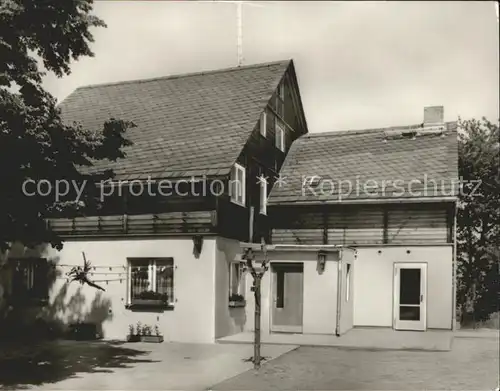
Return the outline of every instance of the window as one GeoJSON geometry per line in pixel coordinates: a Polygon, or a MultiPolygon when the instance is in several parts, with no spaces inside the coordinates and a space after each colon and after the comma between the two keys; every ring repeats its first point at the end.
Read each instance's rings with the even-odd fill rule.
{"type": "Polygon", "coordinates": [[[276,95],[276,111],[278,115],[282,118],[284,118],[284,105],[285,95],[284,88],[284,84],[285,83],[281,82],[278,87],[278,91],[276,95]]]}
{"type": "Polygon", "coordinates": [[[229,307],[245,307],[245,296],[244,298],[245,290],[245,281],[243,273],[243,265],[238,262],[233,262],[229,264],[229,307]]]}
{"type": "Polygon", "coordinates": [[[284,126],[280,120],[276,118],[276,147],[282,151],[283,152],[285,152],[285,133],[284,126]]]}
{"type": "Polygon", "coordinates": [[[245,168],[239,164],[235,164],[231,172],[230,187],[230,197],[231,201],[242,206],[245,206],[245,189],[246,187],[245,168]]]}
{"type": "Polygon", "coordinates": [[[237,262],[231,262],[229,269],[229,297],[238,296],[243,296],[244,290],[242,284],[242,267],[241,263],[237,262]]]}
{"type": "Polygon", "coordinates": [[[350,294],[351,276],[351,264],[347,264],[346,271],[346,301],[349,301],[350,294]]]}
{"type": "Polygon", "coordinates": [[[262,176],[258,179],[260,179],[260,214],[266,215],[267,213],[267,182],[266,177],[262,176]]]}
{"type": "Polygon", "coordinates": [[[260,134],[264,137],[266,137],[267,131],[267,115],[265,110],[261,115],[260,120],[260,134]]]}
{"type": "Polygon", "coordinates": [[[276,296],[276,308],[284,308],[284,295],[285,283],[284,278],[285,280],[285,274],[284,270],[277,270],[276,275],[277,279],[276,284],[276,291],[277,289],[276,296]]]}
{"type": "Polygon", "coordinates": [[[48,282],[48,272],[49,272],[47,260],[42,258],[29,258],[25,259],[13,259],[9,260],[9,268],[11,272],[11,282],[10,289],[6,289],[11,300],[22,302],[30,301],[47,300],[49,291],[48,282]]]}
{"type": "Polygon", "coordinates": [[[174,264],[172,258],[158,258],[154,259],[148,258],[134,258],[128,260],[128,300],[129,304],[136,305],[172,306],[174,303],[174,272],[173,274],[174,264]]]}

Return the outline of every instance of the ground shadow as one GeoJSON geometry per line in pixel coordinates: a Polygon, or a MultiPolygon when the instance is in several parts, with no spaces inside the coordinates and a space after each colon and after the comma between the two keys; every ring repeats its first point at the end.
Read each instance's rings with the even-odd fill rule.
{"type": "Polygon", "coordinates": [[[126,368],[138,363],[150,363],[154,361],[145,357],[148,352],[128,348],[109,342],[46,341],[31,346],[5,348],[0,356],[0,389],[22,389],[31,386],[57,382],[74,376],[78,373],[87,372],[85,373],[111,372],[118,368],[126,368]]]}

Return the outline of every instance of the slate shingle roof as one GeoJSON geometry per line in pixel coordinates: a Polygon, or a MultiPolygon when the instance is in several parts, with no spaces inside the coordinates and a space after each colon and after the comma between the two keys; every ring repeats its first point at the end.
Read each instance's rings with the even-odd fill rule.
{"type": "Polygon", "coordinates": [[[318,203],[354,200],[358,202],[379,199],[425,197],[456,196],[458,191],[458,147],[456,123],[446,123],[444,135],[422,133],[414,139],[398,135],[402,129],[419,129],[420,125],[379,129],[306,134],[293,143],[280,173],[284,182],[275,184],[270,194],[269,204],[318,203]],[[311,176],[319,176],[322,180],[311,181],[311,176]]]}
{"type": "Polygon", "coordinates": [[[153,179],[227,175],[259,119],[260,115],[292,61],[288,60],[199,73],[83,87],[76,90],[60,104],[63,120],[68,123],[78,122],[88,129],[101,129],[104,122],[113,117],[134,122],[138,126],[127,131],[127,137],[134,142],[133,146],[124,149],[128,156],[115,162],[100,161],[95,164],[96,170],[113,168],[117,180],[146,179],[149,175],[153,179]]]}

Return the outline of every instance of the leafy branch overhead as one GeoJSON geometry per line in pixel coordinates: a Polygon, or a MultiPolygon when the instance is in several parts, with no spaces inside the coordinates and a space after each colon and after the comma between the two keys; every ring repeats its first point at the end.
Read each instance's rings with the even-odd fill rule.
{"type": "Polygon", "coordinates": [[[84,213],[99,206],[95,183],[113,176],[113,171],[97,172],[92,170],[93,162],[104,159],[114,161],[125,156],[123,148],[132,144],[125,137],[126,130],[135,125],[130,121],[111,118],[98,129],[86,129],[77,124],[64,123],[55,98],[42,87],[42,79],[46,71],[53,72],[59,77],[70,74],[70,62],[86,56],[94,56],[89,45],[94,41],[90,30],[95,27],[105,27],[104,22],[92,14],[92,0],[47,0],[39,1],[3,0],[0,6],[0,157],[2,190],[0,194],[0,250],[8,248],[11,243],[17,241],[29,246],[44,242],[60,248],[62,244],[60,239],[46,227],[45,218],[54,213],[84,213]],[[64,179],[79,184],[86,183],[82,199],[77,204],[71,196],[64,200],[56,200],[52,194],[47,196],[26,196],[23,192],[23,184],[28,178],[35,181],[46,180],[53,185],[56,180],[64,179]]]}

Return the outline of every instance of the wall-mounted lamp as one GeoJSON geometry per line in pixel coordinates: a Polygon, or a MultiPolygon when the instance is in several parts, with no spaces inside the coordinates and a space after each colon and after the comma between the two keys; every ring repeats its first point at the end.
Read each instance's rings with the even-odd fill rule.
{"type": "Polygon", "coordinates": [[[327,255],[325,251],[320,250],[317,255],[318,267],[318,272],[321,273],[324,271],[326,262],[327,255]]]}
{"type": "Polygon", "coordinates": [[[201,254],[203,243],[203,236],[199,235],[195,235],[192,239],[193,239],[194,251],[195,255],[198,256],[201,254]]]}

